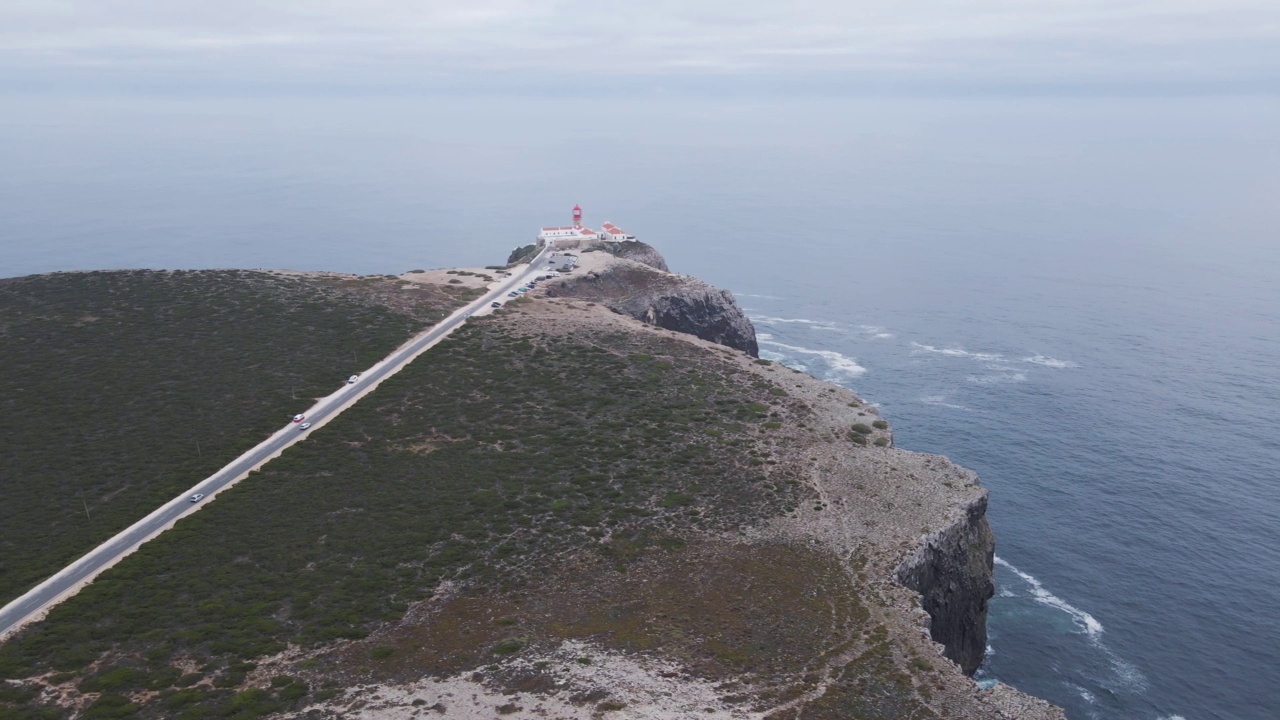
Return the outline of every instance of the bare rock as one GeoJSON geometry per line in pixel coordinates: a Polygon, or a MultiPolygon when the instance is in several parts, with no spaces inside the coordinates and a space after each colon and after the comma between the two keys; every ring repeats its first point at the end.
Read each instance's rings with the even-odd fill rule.
{"type": "Polygon", "coordinates": [[[569,297],[597,302],[647,324],[690,335],[743,351],[753,357],[758,357],[758,346],[753,325],[737,304],[732,294],[695,278],[665,272],[666,262],[654,249],[646,245],[635,253],[646,261],[619,258],[599,252],[590,254],[605,258],[604,263],[593,258],[582,263],[581,274],[548,284],[546,294],[550,297],[569,297]]]}

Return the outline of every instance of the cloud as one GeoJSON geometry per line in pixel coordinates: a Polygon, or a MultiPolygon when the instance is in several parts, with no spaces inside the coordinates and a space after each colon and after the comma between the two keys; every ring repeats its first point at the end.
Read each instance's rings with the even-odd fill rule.
{"type": "Polygon", "coordinates": [[[252,2],[245,0],[9,0],[0,7],[0,70],[57,74],[70,68],[91,68],[118,76],[216,76],[229,80],[273,77],[302,81],[330,78],[404,81],[437,77],[485,78],[497,73],[523,76],[620,78],[689,76],[845,79],[872,81],[1055,82],[1147,81],[1266,82],[1276,79],[1272,52],[1280,38],[1280,4],[1267,0],[983,0],[904,3],[899,0],[795,0],[785,3],[738,0],[649,0],[642,2],[563,0],[352,0],[252,2]]]}

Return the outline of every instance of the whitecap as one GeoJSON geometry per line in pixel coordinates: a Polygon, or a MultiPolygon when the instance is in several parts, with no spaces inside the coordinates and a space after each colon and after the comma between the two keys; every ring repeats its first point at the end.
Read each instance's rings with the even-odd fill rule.
{"type": "Polygon", "coordinates": [[[748,297],[753,298],[774,300],[778,300],[783,299],[776,296],[759,294],[741,293],[734,292],[734,294],[740,297],[748,297]]]}
{"type": "MultiPolygon", "coordinates": [[[[761,359],[773,361],[795,370],[802,372],[807,372],[809,368],[805,364],[797,362],[782,353],[770,351],[766,349],[761,349],[758,354],[761,359]]],[[[769,344],[767,340],[761,340],[761,344],[769,344]]]]}
{"type": "Polygon", "coordinates": [[[854,359],[834,351],[811,349],[767,340],[761,342],[761,344],[790,351],[796,353],[818,356],[826,363],[833,373],[850,377],[858,377],[866,372],[866,368],[858,364],[854,359]]]}
{"type": "Polygon", "coordinates": [[[1030,357],[1022,358],[1023,362],[1059,369],[1072,368],[1078,368],[1079,364],[1073,361],[1067,360],[1061,360],[1047,356],[1037,354],[1030,357]]]}
{"type": "Polygon", "coordinates": [[[1038,579],[1018,569],[996,555],[994,562],[1010,570],[1030,586],[1033,598],[1037,601],[1048,606],[1053,607],[1065,613],[1092,639],[1097,639],[1105,629],[1091,614],[1077,608],[1045,589],[1038,579]]]}
{"type": "Polygon", "coordinates": [[[1147,679],[1135,665],[1121,658],[1104,645],[1098,644],[1107,656],[1121,688],[1134,692],[1144,692],[1147,687],[1147,679]]]}
{"type": "Polygon", "coordinates": [[[978,376],[968,376],[967,381],[971,383],[983,385],[988,385],[1025,382],[1027,378],[1025,374],[1017,372],[978,376]]]}
{"type": "Polygon", "coordinates": [[[918,343],[913,341],[911,344],[913,354],[922,353],[931,353],[954,357],[961,357],[991,362],[1000,362],[1005,360],[1002,354],[994,353],[986,353],[972,352],[959,348],[940,348],[930,345],[918,343]]]}
{"type": "Polygon", "coordinates": [[[758,341],[772,340],[774,336],[772,334],[764,333],[757,333],[756,336],[758,341]]]}
{"type": "Polygon", "coordinates": [[[835,323],[829,321],[798,318],[785,318],[762,315],[747,315],[752,322],[759,322],[766,325],[789,324],[796,324],[819,327],[831,330],[838,330],[835,323]]]}
{"type": "Polygon", "coordinates": [[[859,325],[859,331],[863,334],[875,339],[889,339],[895,337],[895,335],[886,331],[884,327],[871,325],[859,325]]]}
{"type": "Polygon", "coordinates": [[[1078,685],[1072,685],[1082,699],[1091,704],[1096,703],[1096,698],[1088,689],[1078,685]]]}
{"type": "Polygon", "coordinates": [[[925,404],[934,405],[959,410],[968,410],[966,406],[946,402],[948,395],[944,394],[923,396],[918,400],[925,404]]]}

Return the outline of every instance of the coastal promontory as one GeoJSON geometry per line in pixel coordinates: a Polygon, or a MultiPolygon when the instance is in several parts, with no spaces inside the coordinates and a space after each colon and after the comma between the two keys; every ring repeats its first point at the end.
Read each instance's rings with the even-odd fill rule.
{"type": "MultiPolygon", "coordinates": [[[[896,448],[889,422],[851,391],[758,357],[754,331],[730,293],[671,272],[656,249],[583,247],[576,267],[468,322],[308,437],[0,645],[0,717],[297,718],[1062,718],[1060,710],[1001,685],[982,690],[970,678],[984,651],[994,540],[985,518],[987,493],[974,474],[941,457],[896,448]]],[[[43,428],[76,432],[74,420],[114,413],[122,395],[141,393],[120,423],[128,432],[78,441],[75,462],[94,482],[64,479],[61,502],[44,502],[25,521],[31,532],[89,523],[94,512],[121,523],[203,467],[187,455],[217,451],[219,460],[258,440],[253,433],[222,433],[209,451],[171,418],[208,412],[222,424],[268,426],[358,363],[392,348],[499,279],[499,271],[441,270],[372,277],[241,272],[61,274],[0,283],[0,328],[9,340],[38,336],[40,347],[6,370],[13,391],[30,386],[67,404],[67,423],[45,415],[43,428]],[[43,374],[62,359],[91,365],[76,352],[87,332],[109,338],[112,327],[129,341],[105,346],[118,373],[144,362],[164,393],[102,373],[90,389],[76,373],[43,374]],[[276,355],[318,347],[328,366],[284,372],[255,345],[277,336],[276,355]],[[220,403],[238,379],[259,390],[254,402],[220,403]],[[229,346],[210,368],[191,349],[229,346]],[[109,455],[113,473],[93,475],[94,457],[109,455]],[[161,429],[165,443],[153,458],[146,439],[161,429]]],[[[52,555],[29,551],[10,595],[102,535],[87,526],[52,555]]],[[[53,461],[50,451],[16,425],[3,427],[4,462],[34,470],[53,461]]],[[[24,389],[9,406],[26,418],[53,411],[24,389]]]]}

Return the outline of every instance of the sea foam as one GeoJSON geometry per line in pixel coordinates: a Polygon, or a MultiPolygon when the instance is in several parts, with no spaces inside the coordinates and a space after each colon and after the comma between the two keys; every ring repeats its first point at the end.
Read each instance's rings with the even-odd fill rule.
{"type": "MultiPolygon", "coordinates": [[[[858,364],[854,359],[834,351],[812,349],[781,343],[771,340],[761,340],[760,344],[775,348],[779,348],[794,353],[817,356],[821,358],[834,374],[843,375],[849,377],[858,377],[866,372],[866,368],[858,364]]],[[[785,353],[778,354],[780,358],[785,357],[785,353]]]]}
{"type": "Polygon", "coordinates": [[[1030,357],[1022,358],[1023,362],[1040,365],[1046,367],[1062,369],[1069,368],[1078,368],[1079,364],[1073,361],[1067,360],[1062,360],[1039,354],[1037,354],[1030,357]]]}
{"type": "Polygon", "coordinates": [[[967,377],[968,382],[981,385],[988,385],[1025,382],[1027,378],[1024,373],[1016,372],[1006,372],[991,375],[975,376],[972,375],[967,377]]]}
{"type": "Polygon", "coordinates": [[[831,331],[840,330],[835,323],[830,321],[799,318],[785,318],[763,315],[747,315],[752,322],[758,322],[767,325],[792,324],[796,324],[808,326],[814,329],[833,330],[831,331]]]}
{"type": "Polygon", "coordinates": [[[1103,625],[1090,614],[1077,608],[1045,589],[1040,581],[1033,576],[1018,569],[996,555],[994,559],[995,563],[1010,570],[1030,586],[1033,597],[1036,601],[1064,612],[1092,639],[1098,639],[1104,630],[1103,625]]]}
{"type": "Polygon", "coordinates": [[[931,345],[918,343],[913,341],[911,345],[913,353],[930,353],[953,357],[960,357],[992,362],[997,362],[1005,360],[1004,356],[998,353],[986,353],[972,352],[957,348],[941,348],[931,345]]]}
{"type": "Polygon", "coordinates": [[[944,394],[930,395],[920,397],[920,402],[927,404],[959,410],[966,410],[970,409],[962,405],[947,402],[948,395],[944,394]]]}

